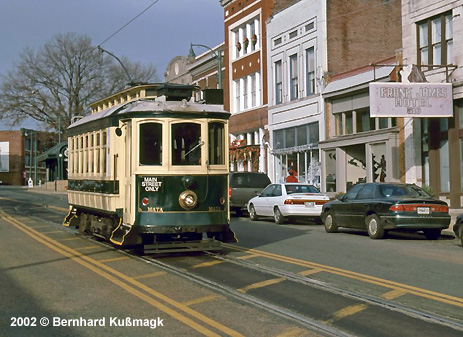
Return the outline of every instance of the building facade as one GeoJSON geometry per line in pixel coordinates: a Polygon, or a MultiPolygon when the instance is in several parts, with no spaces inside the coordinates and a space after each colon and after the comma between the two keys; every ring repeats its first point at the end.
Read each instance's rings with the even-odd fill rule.
{"type": "MultiPolygon", "coordinates": [[[[367,148],[364,141],[348,140],[358,137],[357,133],[385,129],[384,121],[369,120],[368,81],[365,77],[345,78],[367,71],[363,66],[392,57],[401,46],[401,3],[396,1],[388,2],[377,0],[365,2],[360,0],[346,1],[337,0],[325,1],[301,0],[272,17],[267,28],[267,48],[269,56],[268,84],[269,127],[272,151],[270,165],[273,180],[282,181],[290,168],[296,171],[300,181],[313,183],[333,192],[344,191],[353,183],[366,180],[366,172],[355,172],[355,182],[348,178],[353,172],[347,172],[345,167],[352,158],[337,156],[329,151],[348,146],[355,157],[360,157],[355,153],[361,148],[363,152],[361,160],[365,162],[367,148]],[[334,174],[337,170],[340,185],[336,187],[334,174]],[[355,122],[359,124],[354,133],[351,124],[355,122]],[[356,108],[362,111],[355,112],[352,104],[360,104],[356,108]],[[339,179],[341,171],[344,177],[343,183],[339,179]],[[327,186],[326,179],[334,179],[327,186]],[[327,157],[333,161],[324,162],[327,157]],[[338,132],[334,128],[336,120],[338,132]]],[[[395,67],[389,67],[386,75],[384,69],[380,71],[384,81],[395,67]]],[[[387,127],[395,127],[394,121],[387,121],[387,127]]],[[[371,66],[371,80],[375,79],[375,71],[371,66]]],[[[363,168],[364,164],[356,163],[363,168]]]]}
{"type": "Polygon", "coordinates": [[[407,182],[430,186],[435,193],[449,204],[451,208],[463,208],[463,51],[463,0],[446,0],[402,0],[403,64],[408,65],[413,64],[418,66],[429,83],[452,83],[453,116],[449,118],[408,118],[405,122],[405,136],[408,141],[405,146],[406,169],[405,178],[407,182]]]}
{"type": "Polygon", "coordinates": [[[270,154],[268,159],[269,175],[273,181],[283,182],[292,168],[299,182],[308,182],[320,187],[320,180],[321,170],[318,143],[320,139],[324,139],[324,107],[321,93],[324,88],[325,82],[323,76],[327,69],[324,39],[326,35],[326,8],[324,2],[313,0],[303,0],[272,16],[267,25],[268,85],[268,94],[269,144],[270,154]]]}
{"type": "Polygon", "coordinates": [[[30,178],[34,186],[47,182],[47,169],[44,162],[39,160],[40,155],[47,149],[53,146],[56,140],[56,135],[52,133],[27,129],[22,129],[18,131],[0,131],[0,184],[9,185],[27,185],[30,178]]]}
{"type": "Polygon", "coordinates": [[[267,148],[263,145],[268,138],[268,101],[267,78],[267,52],[266,23],[271,16],[299,0],[220,0],[224,10],[225,39],[224,54],[224,108],[232,114],[230,121],[230,162],[232,171],[254,171],[267,172],[267,148]]]}

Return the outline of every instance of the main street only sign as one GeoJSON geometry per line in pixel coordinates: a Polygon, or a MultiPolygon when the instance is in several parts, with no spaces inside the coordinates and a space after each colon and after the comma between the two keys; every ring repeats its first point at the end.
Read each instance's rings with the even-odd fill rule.
{"type": "Polygon", "coordinates": [[[370,98],[370,117],[453,117],[453,109],[452,84],[416,83],[394,83],[374,82],[369,84],[370,98]]]}

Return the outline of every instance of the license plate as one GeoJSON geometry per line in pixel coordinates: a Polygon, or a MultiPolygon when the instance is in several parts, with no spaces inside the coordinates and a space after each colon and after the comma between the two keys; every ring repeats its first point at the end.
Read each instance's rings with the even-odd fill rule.
{"type": "Polygon", "coordinates": [[[304,203],[306,207],[314,207],[315,206],[315,202],[306,202],[304,203]]]}
{"type": "Polygon", "coordinates": [[[430,214],[430,208],[428,207],[418,207],[417,209],[417,213],[420,214],[430,214]]]}

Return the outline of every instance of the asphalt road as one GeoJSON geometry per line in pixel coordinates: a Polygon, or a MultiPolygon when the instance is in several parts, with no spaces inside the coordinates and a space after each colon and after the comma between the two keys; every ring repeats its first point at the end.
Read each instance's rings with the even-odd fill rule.
{"type": "Polygon", "coordinates": [[[306,336],[331,335],[378,336],[460,336],[463,331],[446,326],[446,322],[459,322],[463,316],[463,290],[461,286],[463,250],[458,241],[445,237],[432,241],[426,240],[423,235],[410,233],[391,235],[385,240],[372,240],[362,231],[347,231],[327,235],[322,226],[310,223],[276,225],[270,220],[251,222],[248,217],[232,218],[232,227],[241,242],[224,246],[224,255],[178,254],[171,256],[147,256],[142,259],[125,254],[110,247],[78,236],[60,226],[67,203],[65,194],[41,193],[1,187],[0,192],[0,296],[3,304],[0,313],[0,336],[96,336],[156,335],[161,336],[239,335],[248,336],[306,336]],[[82,317],[87,327],[75,326],[67,327],[54,325],[71,324],[82,317]],[[146,325],[153,323],[158,326],[119,326],[135,320],[146,325]],[[51,320],[47,327],[41,327],[41,317],[51,320]],[[177,268],[178,272],[163,268],[158,263],[177,268]],[[35,326],[31,326],[31,318],[36,319],[35,326]],[[316,325],[329,328],[320,331],[316,325]],[[423,313],[430,317],[423,319],[423,313]]]}

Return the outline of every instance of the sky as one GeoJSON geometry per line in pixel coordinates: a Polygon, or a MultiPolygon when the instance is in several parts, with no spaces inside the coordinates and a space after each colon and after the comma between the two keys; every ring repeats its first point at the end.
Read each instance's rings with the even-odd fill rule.
{"type": "MultiPolygon", "coordinates": [[[[13,69],[22,51],[27,47],[37,50],[57,34],[71,32],[88,35],[95,46],[99,45],[119,57],[125,56],[132,61],[138,61],[144,64],[153,63],[162,82],[167,65],[175,56],[188,55],[190,43],[202,44],[212,48],[224,41],[224,13],[219,0],[51,0],[0,0],[0,75],[5,75],[13,69]],[[153,3],[152,7],[107,41],[107,39],[153,3]]],[[[198,55],[208,50],[195,46],[195,53],[198,55]]],[[[0,129],[5,129],[4,124],[0,119],[0,129]]]]}

